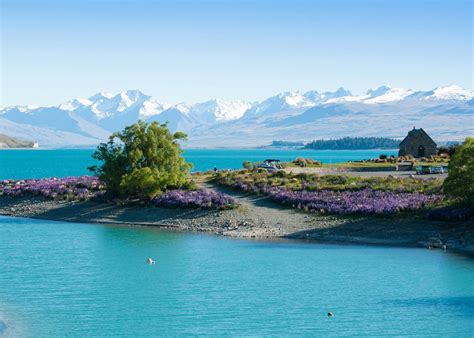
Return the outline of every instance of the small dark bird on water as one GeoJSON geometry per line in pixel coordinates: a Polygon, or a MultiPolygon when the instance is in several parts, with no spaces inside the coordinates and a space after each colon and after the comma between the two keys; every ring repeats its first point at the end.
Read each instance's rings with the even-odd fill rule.
{"type": "Polygon", "coordinates": [[[328,312],[327,315],[328,317],[332,317],[335,315],[331,312],[328,312]]]}

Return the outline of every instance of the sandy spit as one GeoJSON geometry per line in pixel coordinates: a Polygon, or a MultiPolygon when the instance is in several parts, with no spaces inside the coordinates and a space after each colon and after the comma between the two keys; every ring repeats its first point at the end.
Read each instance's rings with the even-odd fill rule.
{"type": "Polygon", "coordinates": [[[419,247],[442,249],[445,244],[447,249],[474,254],[474,221],[451,223],[409,218],[347,217],[314,214],[277,205],[265,197],[218,188],[233,196],[239,202],[239,207],[229,210],[170,209],[146,206],[123,205],[87,201],[81,202],[51,201],[38,197],[0,197],[0,215],[85,223],[116,224],[132,226],[157,226],[177,231],[208,232],[218,235],[245,238],[267,239],[280,237],[325,243],[343,243],[419,247]]]}

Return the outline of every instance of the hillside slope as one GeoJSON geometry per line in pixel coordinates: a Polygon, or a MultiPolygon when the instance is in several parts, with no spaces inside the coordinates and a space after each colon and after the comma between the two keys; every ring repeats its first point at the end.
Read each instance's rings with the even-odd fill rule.
{"type": "Polygon", "coordinates": [[[34,144],[34,142],[29,141],[25,141],[14,138],[4,134],[0,134],[0,148],[32,148],[34,144]]]}

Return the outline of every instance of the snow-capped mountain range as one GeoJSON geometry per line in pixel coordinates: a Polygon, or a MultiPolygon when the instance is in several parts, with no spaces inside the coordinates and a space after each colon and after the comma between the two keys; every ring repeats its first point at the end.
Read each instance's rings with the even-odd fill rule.
{"type": "Polygon", "coordinates": [[[180,103],[175,105],[165,104],[137,90],[122,91],[116,95],[104,92],[85,98],[74,99],[54,107],[16,106],[0,109],[0,132],[14,137],[36,140],[43,146],[91,146],[105,140],[111,133],[139,120],[167,122],[172,131],[179,130],[189,133],[189,147],[246,147],[266,145],[273,140],[309,141],[315,138],[336,138],[346,136],[384,136],[402,138],[413,125],[425,128],[436,141],[457,140],[474,135],[474,91],[455,86],[440,87],[427,91],[420,91],[383,86],[368,90],[364,95],[354,95],[343,87],[333,92],[319,92],[314,90],[306,92],[284,92],[259,102],[212,100],[195,104],[180,103]]]}

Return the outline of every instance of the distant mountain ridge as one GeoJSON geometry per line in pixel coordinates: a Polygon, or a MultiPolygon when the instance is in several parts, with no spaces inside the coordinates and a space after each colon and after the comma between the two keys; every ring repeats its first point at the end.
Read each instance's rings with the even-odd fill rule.
{"type": "Polygon", "coordinates": [[[458,140],[474,134],[473,108],[474,104],[474,91],[455,86],[438,87],[428,91],[415,91],[410,89],[394,88],[385,85],[370,89],[364,95],[354,95],[348,90],[341,88],[333,92],[319,92],[315,90],[304,92],[284,92],[258,102],[210,100],[205,102],[193,104],[180,103],[175,105],[166,104],[137,90],[126,90],[114,95],[103,91],[88,98],[77,98],[52,107],[16,106],[0,109],[0,132],[17,137],[34,139],[44,146],[92,146],[106,139],[109,134],[141,119],[148,121],[168,122],[171,130],[181,130],[187,132],[190,140],[187,147],[248,147],[266,145],[276,138],[292,141],[335,138],[349,136],[380,136],[401,139],[413,125],[423,127],[437,140],[458,140]]]}
{"type": "Polygon", "coordinates": [[[34,142],[21,140],[8,136],[9,135],[0,134],[0,149],[5,148],[33,148],[34,146],[34,142]]]}

